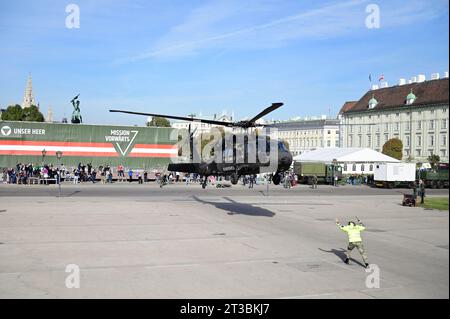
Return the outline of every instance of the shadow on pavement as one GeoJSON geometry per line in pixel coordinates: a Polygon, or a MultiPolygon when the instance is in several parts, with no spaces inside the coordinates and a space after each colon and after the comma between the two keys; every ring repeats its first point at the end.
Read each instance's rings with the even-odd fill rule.
{"type": "Polygon", "coordinates": [[[77,194],[81,192],[82,191],[77,190],[79,191],[75,191],[66,195],[67,196],[62,195],[62,197],[72,197],[72,196],[77,194]]]}
{"type": "Polygon", "coordinates": [[[198,202],[203,204],[207,204],[215,206],[215,208],[226,211],[229,215],[238,214],[253,216],[257,216],[272,217],[276,214],[271,211],[257,206],[255,206],[250,204],[240,203],[233,200],[227,197],[222,197],[229,202],[211,202],[202,200],[196,196],[192,196],[194,200],[198,202]]]}
{"type": "MultiPolygon", "coordinates": [[[[346,255],[346,250],[341,248],[342,249],[336,250],[338,249],[332,249],[329,251],[319,248],[319,250],[324,252],[336,254],[335,255],[338,257],[344,262],[347,256],[346,255]]],[[[362,263],[358,261],[353,258],[350,258],[350,260],[359,265],[363,267],[365,267],[366,266],[362,263]]]]}

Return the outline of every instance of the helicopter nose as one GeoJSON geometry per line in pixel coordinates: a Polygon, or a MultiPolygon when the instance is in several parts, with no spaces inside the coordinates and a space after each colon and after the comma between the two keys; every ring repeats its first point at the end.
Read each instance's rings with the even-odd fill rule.
{"type": "Polygon", "coordinates": [[[289,169],[293,159],[291,154],[287,152],[284,152],[282,155],[280,162],[281,166],[285,169],[289,169]]]}

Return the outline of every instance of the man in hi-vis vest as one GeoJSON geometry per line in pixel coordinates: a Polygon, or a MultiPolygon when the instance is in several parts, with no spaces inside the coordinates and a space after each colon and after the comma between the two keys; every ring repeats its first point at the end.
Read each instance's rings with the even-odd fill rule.
{"type": "Polygon", "coordinates": [[[361,236],[361,232],[365,230],[365,227],[357,217],[358,222],[358,226],[354,221],[350,221],[347,226],[342,226],[336,217],[336,223],[339,228],[343,231],[347,233],[348,237],[348,247],[347,249],[345,263],[349,265],[349,261],[350,255],[352,250],[356,247],[361,255],[365,264],[366,269],[369,265],[366,253],[363,245],[361,236]]]}

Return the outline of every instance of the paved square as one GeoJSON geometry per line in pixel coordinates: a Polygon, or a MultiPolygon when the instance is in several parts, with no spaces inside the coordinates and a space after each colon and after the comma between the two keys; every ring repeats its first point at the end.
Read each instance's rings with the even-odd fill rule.
{"type": "Polygon", "coordinates": [[[171,185],[162,190],[155,185],[64,185],[64,198],[56,198],[57,188],[53,186],[19,186],[0,185],[0,298],[291,298],[449,298],[449,225],[448,212],[402,207],[399,191],[368,190],[366,195],[350,185],[337,190],[325,185],[317,193],[304,186],[284,191],[281,187],[264,196],[265,187],[257,186],[253,191],[238,185],[230,189],[208,189],[204,191],[198,186],[171,185]],[[366,224],[367,230],[363,235],[370,262],[380,268],[380,289],[370,289],[365,285],[368,274],[360,264],[361,259],[357,251],[353,252],[354,261],[348,266],[342,262],[347,238],[334,224],[334,217],[346,221],[356,215],[366,224]],[[71,263],[80,267],[80,288],[66,288],[66,267],[71,263]],[[107,189],[106,193],[95,193],[107,189]]]}

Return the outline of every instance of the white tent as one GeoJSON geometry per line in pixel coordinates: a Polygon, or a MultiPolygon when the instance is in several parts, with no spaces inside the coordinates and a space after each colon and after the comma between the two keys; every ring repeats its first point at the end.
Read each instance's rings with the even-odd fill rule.
{"type": "Polygon", "coordinates": [[[322,148],[305,153],[294,157],[294,161],[299,162],[315,162],[332,163],[334,159],[339,163],[376,163],[397,162],[401,162],[396,159],[371,149],[367,148],[322,148]]]}

